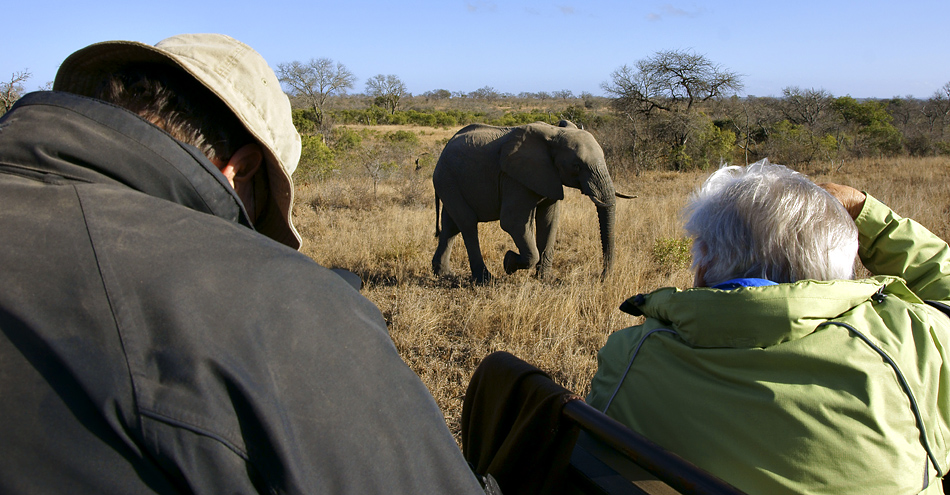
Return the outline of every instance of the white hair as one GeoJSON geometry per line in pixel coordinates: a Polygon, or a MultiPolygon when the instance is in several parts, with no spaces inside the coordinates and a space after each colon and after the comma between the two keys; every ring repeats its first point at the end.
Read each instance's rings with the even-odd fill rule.
{"type": "Polygon", "coordinates": [[[692,196],[684,212],[686,218],[685,229],[693,238],[693,270],[702,270],[705,283],[709,286],[736,278],[763,278],[779,283],[792,282],[805,279],[826,280],[853,278],[855,257],[858,249],[858,235],[856,225],[839,201],[803,175],[765,159],[747,166],[725,166],[714,172],[692,196]]]}

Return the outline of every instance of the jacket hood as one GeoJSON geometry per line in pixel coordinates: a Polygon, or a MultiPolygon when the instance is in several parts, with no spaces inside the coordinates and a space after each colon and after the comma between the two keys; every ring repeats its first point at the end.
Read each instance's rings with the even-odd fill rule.
{"type": "Polygon", "coordinates": [[[23,174],[50,174],[77,181],[120,185],[252,228],[239,198],[216,167],[195,147],[179,142],[162,130],[127,110],[98,100],[61,92],[37,92],[23,96],[0,121],[0,168],[23,174]]]}
{"type": "Polygon", "coordinates": [[[629,298],[620,308],[626,312],[654,320],[646,323],[651,326],[671,328],[692,347],[717,348],[762,348],[801,338],[813,332],[821,323],[836,318],[873,299],[878,292],[914,302],[921,302],[899,278],[882,276],[862,280],[806,281],[759,287],[745,287],[732,290],[705,288],[678,289],[667,288],[629,298]]]}

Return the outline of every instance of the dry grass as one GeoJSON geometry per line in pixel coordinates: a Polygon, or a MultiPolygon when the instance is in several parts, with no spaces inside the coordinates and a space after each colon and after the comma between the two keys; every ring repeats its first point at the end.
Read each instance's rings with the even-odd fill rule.
{"type": "Polygon", "coordinates": [[[464,126],[445,127],[441,128],[428,126],[406,125],[375,125],[347,124],[340,127],[357,131],[368,129],[379,134],[384,134],[397,131],[409,131],[417,134],[421,143],[425,146],[430,146],[440,142],[445,142],[464,126]]]}
{"type": "MultiPolygon", "coordinates": [[[[639,322],[616,309],[625,298],[663,286],[689,286],[692,278],[686,266],[654,253],[683,238],[679,213],[687,196],[701,181],[706,173],[643,172],[639,177],[615,177],[618,190],[640,196],[618,203],[616,269],[604,283],[599,280],[601,264],[596,214],[592,203],[575,190],[567,190],[554,265],[556,280],[543,284],[524,271],[506,277],[501,266],[502,256],[514,244],[496,223],[480,225],[480,241],[488,268],[498,277],[493,286],[479,287],[468,284],[468,266],[463,245],[458,242],[451,262],[457,276],[439,280],[431,274],[430,263],[436,245],[432,187],[428,177],[413,177],[381,184],[378,196],[374,198],[370,179],[330,181],[298,187],[295,217],[305,241],[303,252],[325,266],[346,268],[359,274],[366,284],[362,292],[382,310],[398,351],[433,393],[453,432],[458,433],[462,399],[469,379],[481,358],[497,349],[509,351],[549,372],[562,385],[584,396],[596,367],[596,353],[611,332],[639,322]]],[[[821,164],[802,170],[817,182],[834,181],[867,190],[905,216],[915,218],[946,240],[950,234],[950,158],[912,159],[908,158],[821,164]]]]}

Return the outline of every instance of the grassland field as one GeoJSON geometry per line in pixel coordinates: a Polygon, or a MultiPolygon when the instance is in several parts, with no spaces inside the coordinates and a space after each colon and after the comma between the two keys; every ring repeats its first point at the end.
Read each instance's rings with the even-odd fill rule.
{"type": "MultiPolygon", "coordinates": [[[[461,238],[452,254],[453,277],[437,278],[431,272],[431,258],[436,246],[431,168],[411,175],[382,181],[376,194],[369,179],[356,177],[330,179],[297,185],[294,217],[305,243],[301,251],[324,266],[345,268],[358,274],[364,282],[363,294],[378,306],[387,322],[392,339],[405,362],[421,377],[445,415],[447,424],[458,439],[462,400],[472,372],[483,357],[496,350],[506,350],[547,371],[558,383],[584,396],[596,367],[596,354],[610,333],[640,321],[617,310],[623,299],[664,286],[688,287],[693,279],[689,271],[689,240],[684,238],[680,213],[687,197],[710,171],[684,172],[643,171],[638,175],[614,174],[616,189],[639,197],[618,202],[616,267],[606,280],[601,281],[600,243],[594,206],[579,191],[567,189],[554,261],[554,281],[542,283],[525,270],[506,277],[500,263],[505,252],[515,245],[496,223],[481,224],[479,237],[487,266],[497,278],[491,286],[473,286],[468,280],[468,264],[461,238]]],[[[798,169],[817,182],[839,182],[867,191],[902,215],[915,219],[946,240],[950,234],[950,157],[865,159],[831,163],[817,163],[798,169]]],[[[420,137],[437,141],[449,136],[455,131],[423,128],[420,137]]]]}

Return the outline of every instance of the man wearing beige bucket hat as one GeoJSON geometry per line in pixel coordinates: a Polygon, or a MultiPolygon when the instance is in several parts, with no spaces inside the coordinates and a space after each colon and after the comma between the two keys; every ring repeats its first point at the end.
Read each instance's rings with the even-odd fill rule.
{"type": "Polygon", "coordinates": [[[153,46],[135,42],[119,41],[94,44],[74,53],[63,62],[55,78],[53,89],[87,96],[100,97],[102,81],[131,64],[156,66],[185,75],[204,86],[211,98],[217,97],[247,130],[260,149],[266,164],[266,179],[270,186],[267,203],[258,207],[265,213],[255,224],[256,229],[274,239],[295,249],[300,247],[300,238],[292,223],[291,211],[293,196],[291,175],[297,165],[301,152],[300,138],[292,122],[290,104],[275,75],[261,56],[248,46],[232,38],[220,35],[188,34],[166,39],[153,46]]]}
{"type": "Polygon", "coordinates": [[[61,66],[52,91],[27,94],[0,120],[0,398],[0,493],[481,493],[481,488],[462,457],[431,394],[397,354],[379,310],[341,278],[296,251],[301,241],[292,224],[292,174],[300,155],[300,142],[291,120],[289,104],[265,59],[246,45],[224,35],[177,35],[153,46],[124,40],[95,44],[73,53],[61,66]]]}

